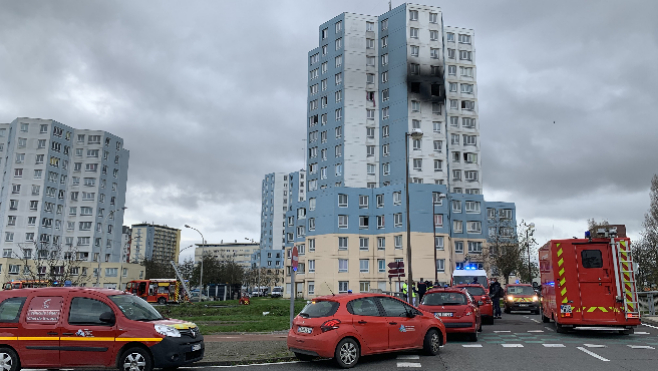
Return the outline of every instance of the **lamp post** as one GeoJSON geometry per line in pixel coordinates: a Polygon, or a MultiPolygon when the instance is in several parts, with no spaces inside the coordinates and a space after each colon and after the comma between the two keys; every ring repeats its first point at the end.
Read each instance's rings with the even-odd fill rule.
{"type": "Polygon", "coordinates": [[[530,281],[529,283],[532,284],[532,273],[530,257],[530,242],[529,237],[530,235],[531,237],[534,232],[535,225],[534,223],[530,223],[526,228],[526,245],[527,249],[528,267],[528,272],[529,276],[528,277],[530,281]],[[532,233],[528,232],[532,231],[532,233]]]}
{"type": "MultiPolygon", "coordinates": [[[[122,211],[127,209],[127,207],[123,207],[119,209],[116,209],[108,210],[107,215],[104,216],[102,220],[101,227],[102,228],[101,233],[103,233],[104,229],[103,227],[111,214],[115,212],[120,210],[122,211]]],[[[99,251],[96,280],[96,287],[99,287],[100,283],[101,265],[101,255],[100,251],[99,251]]],[[[120,263],[120,265],[120,270],[122,267],[120,263]]],[[[101,249],[100,245],[98,249],[101,249]]],[[[120,281],[120,276],[119,279],[120,281]]]]}
{"type": "Polygon", "coordinates": [[[414,140],[421,139],[423,135],[422,131],[419,129],[413,129],[411,134],[405,131],[405,174],[406,172],[405,181],[406,215],[406,228],[407,250],[406,256],[407,258],[407,269],[408,273],[407,288],[407,298],[409,303],[413,305],[413,287],[412,266],[411,262],[412,256],[410,231],[409,198],[409,153],[408,148],[409,136],[414,140]]]}
{"type": "Polygon", "coordinates": [[[200,279],[199,283],[200,289],[200,295],[203,295],[203,264],[205,248],[206,242],[202,233],[197,229],[187,224],[183,225],[187,228],[194,230],[200,234],[202,241],[202,251],[200,265],[200,279]]]}
{"type": "MultiPolygon", "coordinates": [[[[262,268],[261,259],[261,254],[260,247],[259,245],[259,250],[257,253],[257,264],[258,274],[257,289],[259,294],[258,295],[260,298],[261,290],[261,266],[262,268]]],[[[255,241],[252,239],[248,239],[250,238],[245,237],[245,240],[250,241],[253,243],[255,241]]]]}

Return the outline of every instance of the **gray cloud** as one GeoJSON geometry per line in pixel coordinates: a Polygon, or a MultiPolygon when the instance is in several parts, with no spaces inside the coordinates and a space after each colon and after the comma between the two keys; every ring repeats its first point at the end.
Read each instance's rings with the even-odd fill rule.
{"type": "MultiPolygon", "coordinates": [[[[102,2],[3,1],[0,24],[0,119],[7,122],[18,116],[52,118],[75,127],[103,129],[124,137],[131,156],[126,223],[151,221],[178,227],[193,222],[213,241],[259,237],[260,187],[263,174],[274,171],[293,171],[303,166],[306,106],[306,52],[316,46],[318,25],[344,11],[377,15],[387,11],[386,0],[314,2],[299,1],[183,2],[136,3],[128,1],[102,2]]],[[[583,229],[588,217],[626,222],[636,234],[648,203],[649,179],[658,171],[656,161],[658,74],[654,62],[658,57],[657,2],[567,1],[540,2],[475,0],[446,3],[427,1],[443,8],[445,24],[476,29],[476,37],[485,195],[517,202],[520,217],[537,221],[538,229],[549,238],[555,223],[561,233],[572,234],[583,229]]],[[[193,231],[184,231],[184,243],[198,239],[193,231]]]]}

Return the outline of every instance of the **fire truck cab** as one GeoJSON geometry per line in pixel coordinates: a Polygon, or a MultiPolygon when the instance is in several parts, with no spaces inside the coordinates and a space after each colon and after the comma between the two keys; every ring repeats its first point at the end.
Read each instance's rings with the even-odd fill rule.
{"type": "Polygon", "coordinates": [[[617,228],[599,228],[594,239],[588,231],[583,239],[551,240],[539,249],[539,258],[543,300],[541,306],[543,322],[547,323],[551,320],[556,322],[557,332],[564,333],[571,329],[578,330],[615,330],[625,334],[632,334],[636,326],[640,325],[639,312],[630,242],[626,236],[617,236],[617,228]]]}
{"type": "Polygon", "coordinates": [[[142,298],[148,302],[151,303],[165,304],[179,301],[180,291],[179,282],[175,279],[150,279],[148,280],[137,280],[131,281],[126,284],[126,291],[142,298]]]}
{"type": "Polygon", "coordinates": [[[47,287],[51,286],[50,282],[45,280],[13,280],[8,282],[3,285],[3,290],[21,289],[28,288],[36,288],[47,287]]]}

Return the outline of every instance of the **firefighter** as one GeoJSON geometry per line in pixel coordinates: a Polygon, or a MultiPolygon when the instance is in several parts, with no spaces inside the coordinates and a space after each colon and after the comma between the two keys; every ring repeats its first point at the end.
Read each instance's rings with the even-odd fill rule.
{"type": "Polygon", "coordinates": [[[422,301],[422,297],[423,297],[427,290],[427,285],[423,278],[420,278],[420,280],[417,284],[417,290],[419,298],[419,301],[422,301]]]}
{"type": "Polygon", "coordinates": [[[501,316],[500,299],[503,295],[503,290],[500,284],[498,283],[497,278],[493,278],[493,282],[489,288],[489,294],[493,303],[494,308],[494,312],[493,314],[494,318],[498,318],[498,319],[502,318],[501,316]]]}
{"type": "MultiPolygon", "coordinates": [[[[409,302],[408,301],[408,287],[406,282],[403,282],[402,289],[402,291],[405,301],[409,302]]],[[[411,293],[412,295],[412,305],[416,306],[416,295],[415,288],[412,287],[411,293]]]]}

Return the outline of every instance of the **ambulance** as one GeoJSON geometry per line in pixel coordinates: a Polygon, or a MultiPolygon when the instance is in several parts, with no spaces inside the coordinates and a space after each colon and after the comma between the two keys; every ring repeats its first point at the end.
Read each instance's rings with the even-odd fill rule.
{"type": "Polygon", "coordinates": [[[633,334],[634,328],[640,325],[640,320],[633,262],[629,239],[625,235],[625,228],[621,226],[623,233],[617,234],[617,227],[598,228],[592,233],[586,231],[584,239],[551,240],[539,249],[540,272],[542,287],[542,317],[544,324],[555,320],[557,332],[564,333],[570,330],[597,330],[618,331],[623,334],[633,334]]]}

